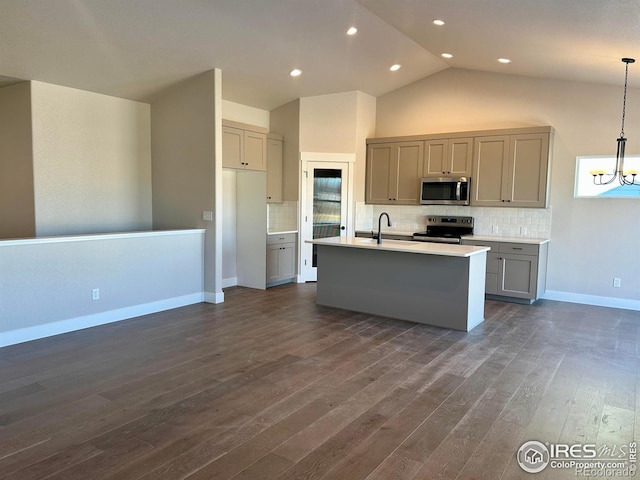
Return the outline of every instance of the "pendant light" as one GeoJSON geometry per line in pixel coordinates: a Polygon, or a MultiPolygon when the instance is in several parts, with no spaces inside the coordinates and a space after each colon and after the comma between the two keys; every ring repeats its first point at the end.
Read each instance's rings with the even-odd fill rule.
{"type": "Polygon", "coordinates": [[[624,133],[624,126],[626,111],[626,106],[627,84],[629,64],[636,61],[632,58],[621,58],[622,62],[625,63],[625,74],[624,87],[621,131],[620,136],[617,140],[617,148],[615,169],[613,173],[607,175],[606,170],[593,170],[589,172],[593,175],[593,183],[596,185],[607,185],[612,183],[617,179],[621,185],[636,185],[640,186],[640,181],[636,183],[636,176],[639,172],[635,170],[624,172],[624,163],[626,140],[624,133]],[[606,175],[610,178],[605,178],[606,175]]]}

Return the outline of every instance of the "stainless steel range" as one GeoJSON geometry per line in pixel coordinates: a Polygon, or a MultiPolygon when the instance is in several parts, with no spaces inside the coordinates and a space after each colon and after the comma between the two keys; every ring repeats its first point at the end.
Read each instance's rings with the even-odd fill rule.
{"type": "Polygon", "coordinates": [[[418,232],[413,234],[413,241],[419,241],[441,243],[459,244],[462,236],[473,234],[473,229],[474,221],[473,217],[461,216],[439,216],[434,215],[426,217],[426,232],[418,232]]]}

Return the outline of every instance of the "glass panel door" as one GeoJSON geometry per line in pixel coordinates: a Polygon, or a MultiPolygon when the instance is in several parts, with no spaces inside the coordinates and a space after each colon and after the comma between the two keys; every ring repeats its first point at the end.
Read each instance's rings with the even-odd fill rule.
{"type": "MultiPolygon", "coordinates": [[[[345,227],[342,224],[342,171],[339,169],[321,168],[313,168],[313,239],[340,236],[345,227]]],[[[313,251],[312,266],[317,268],[317,246],[313,245],[313,251]]]]}
{"type": "Polygon", "coordinates": [[[345,236],[350,231],[347,224],[349,217],[349,198],[350,168],[348,162],[306,161],[302,173],[300,236],[300,269],[302,281],[317,281],[317,246],[307,243],[307,240],[332,237],[345,236]]]}

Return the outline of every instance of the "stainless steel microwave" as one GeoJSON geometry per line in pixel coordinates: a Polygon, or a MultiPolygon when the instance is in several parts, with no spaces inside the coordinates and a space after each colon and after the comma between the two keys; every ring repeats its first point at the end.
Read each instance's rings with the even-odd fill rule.
{"type": "Polygon", "coordinates": [[[470,201],[470,178],[466,177],[436,177],[432,178],[421,178],[420,203],[423,205],[469,205],[470,201]]]}

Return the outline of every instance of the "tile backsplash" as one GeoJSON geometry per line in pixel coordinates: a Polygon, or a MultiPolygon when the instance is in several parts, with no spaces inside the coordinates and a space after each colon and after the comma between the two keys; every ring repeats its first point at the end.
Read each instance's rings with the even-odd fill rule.
{"type": "MultiPolygon", "coordinates": [[[[389,212],[393,226],[384,230],[407,232],[417,232],[425,230],[425,216],[430,215],[458,215],[475,217],[474,233],[478,235],[488,235],[509,237],[550,238],[552,212],[551,208],[541,209],[493,207],[435,206],[418,206],[368,205],[363,202],[356,202],[355,215],[355,230],[377,230],[377,219],[381,212],[389,212]]],[[[269,231],[290,231],[298,229],[298,201],[286,201],[281,203],[268,203],[268,225],[269,231]]]]}
{"type": "Polygon", "coordinates": [[[451,215],[470,216],[474,217],[474,234],[510,237],[550,238],[552,212],[550,208],[542,209],[490,207],[440,206],[402,206],[368,205],[363,202],[356,202],[356,230],[377,230],[377,219],[381,212],[389,212],[393,227],[384,229],[408,232],[417,232],[425,230],[425,216],[430,215],[451,215]]]}
{"type": "Polygon", "coordinates": [[[298,205],[298,201],[285,201],[281,203],[267,203],[268,229],[270,232],[293,231],[298,229],[297,225],[298,205]]]}

